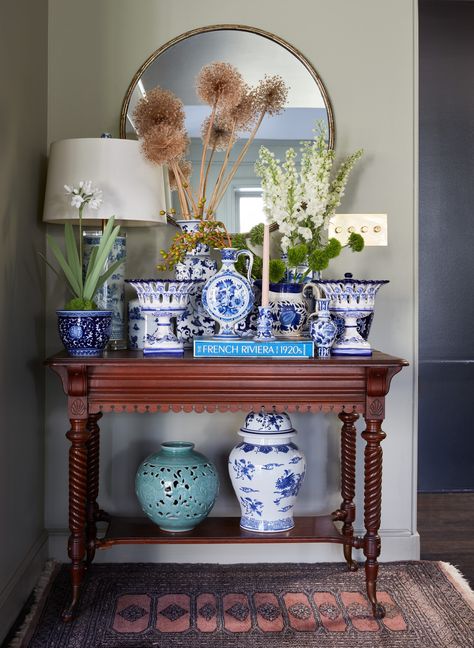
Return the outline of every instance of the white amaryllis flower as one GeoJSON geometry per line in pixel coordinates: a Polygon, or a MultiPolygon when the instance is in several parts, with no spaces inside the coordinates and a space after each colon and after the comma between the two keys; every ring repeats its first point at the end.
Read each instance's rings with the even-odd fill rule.
{"type": "Polygon", "coordinates": [[[98,208],[102,202],[102,191],[92,186],[92,181],[82,181],[82,179],[77,187],[68,185],[64,185],[67,194],[71,195],[71,205],[81,210],[87,205],[93,209],[98,209],[98,208]]]}

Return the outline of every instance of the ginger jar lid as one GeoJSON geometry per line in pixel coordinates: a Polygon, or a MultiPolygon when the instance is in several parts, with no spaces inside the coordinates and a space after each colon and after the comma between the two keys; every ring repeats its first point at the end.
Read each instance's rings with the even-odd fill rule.
{"type": "Polygon", "coordinates": [[[259,412],[252,412],[247,415],[244,426],[240,428],[240,433],[247,435],[248,434],[268,435],[277,436],[277,435],[284,436],[292,435],[297,432],[293,427],[290,418],[287,413],[267,412],[263,409],[259,412]]]}

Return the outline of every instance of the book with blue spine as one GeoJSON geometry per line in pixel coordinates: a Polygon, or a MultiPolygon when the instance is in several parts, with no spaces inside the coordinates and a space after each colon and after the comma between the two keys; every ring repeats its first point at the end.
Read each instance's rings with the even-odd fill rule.
{"type": "Polygon", "coordinates": [[[305,359],[314,357],[314,344],[311,338],[278,338],[268,341],[262,341],[251,338],[244,338],[232,339],[205,337],[194,337],[194,358],[216,358],[229,357],[254,358],[305,359]]]}

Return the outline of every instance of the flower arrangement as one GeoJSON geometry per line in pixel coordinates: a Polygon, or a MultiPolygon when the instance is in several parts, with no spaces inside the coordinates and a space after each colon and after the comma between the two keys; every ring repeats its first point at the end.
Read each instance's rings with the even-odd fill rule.
{"type": "MultiPolygon", "coordinates": [[[[337,239],[333,238],[329,240],[327,234],[330,219],[340,204],[350,172],[363,153],[361,149],[344,159],[334,176],[333,171],[335,152],[327,146],[327,132],[322,124],[318,122],[313,140],[302,143],[300,169],[296,165],[296,152],[292,147],[286,151],[285,161],[282,165],[267,148],[261,147],[255,169],[257,174],[262,180],[264,211],[268,221],[276,223],[282,236],[281,241],[282,252],[287,255],[286,263],[279,259],[273,259],[270,264],[270,278],[272,282],[279,282],[288,274],[293,281],[303,281],[309,273],[327,268],[329,261],[339,255],[343,247],[337,239]],[[295,269],[304,264],[309,267],[301,275],[295,269]]],[[[361,235],[352,232],[346,245],[354,251],[361,251],[365,245],[361,235]]]]}
{"type": "Polygon", "coordinates": [[[276,115],[282,111],[286,103],[288,88],[280,76],[266,76],[253,89],[247,85],[237,68],[228,63],[217,61],[203,67],[197,76],[196,89],[198,97],[210,107],[210,113],[201,126],[202,147],[201,162],[194,186],[191,182],[192,164],[186,157],[189,140],[185,127],[185,113],[182,101],[171,92],[158,86],[151,90],[138,102],[133,115],[134,123],[145,157],[152,162],[159,165],[167,164],[170,189],[177,192],[182,219],[198,219],[205,221],[196,236],[176,235],[169,252],[163,252],[164,264],[159,269],[171,268],[199,242],[222,248],[230,243],[225,225],[216,220],[216,211],[230,183],[253,141],[265,115],[276,115]],[[209,175],[217,150],[225,153],[213,188],[209,188],[209,175]],[[245,132],[247,139],[235,161],[231,164],[230,155],[234,145],[245,132]]]}
{"type": "MultiPolygon", "coordinates": [[[[52,236],[47,235],[47,242],[61,269],[67,286],[74,296],[66,304],[64,310],[97,310],[97,306],[93,300],[96,291],[115,271],[119,265],[123,263],[123,259],[114,263],[104,272],[104,267],[110,252],[119,232],[120,226],[114,226],[114,216],[109,219],[104,229],[99,246],[93,249],[85,272],[83,268],[83,211],[86,206],[96,210],[102,202],[102,192],[96,188],[92,188],[92,181],[81,181],[77,187],[65,185],[66,194],[71,196],[71,205],[78,209],[79,225],[79,243],[77,244],[72,224],[66,222],[64,231],[66,254],[65,256],[60,247],[52,236]]],[[[56,274],[60,276],[57,270],[45,259],[46,262],[56,274]]]]}

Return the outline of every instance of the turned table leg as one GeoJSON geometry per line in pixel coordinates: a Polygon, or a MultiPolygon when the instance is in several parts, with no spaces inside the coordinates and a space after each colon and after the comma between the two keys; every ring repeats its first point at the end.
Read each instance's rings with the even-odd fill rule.
{"type": "Polygon", "coordinates": [[[98,420],[102,417],[101,413],[89,414],[87,424],[87,428],[90,434],[87,446],[87,529],[87,563],[89,564],[93,561],[95,554],[97,534],[97,528],[96,523],[99,518],[99,507],[97,501],[99,490],[99,471],[100,449],[100,430],[98,424],[98,420]]]}
{"type": "Polygon", "coordinates": [[[355,506],[354,502],[355,492],[356,445],[356,432],[355,423],[360,416],[355,412],[346,412],[344,411],[339,414],[339,418],[343,423],[341,434],[341,491],[342,501],[340,509],[341,514],[340,517],[343,521],[342,534],[347,541],[343,544],[344,556],[350,571],[356,571],[359,565],[352,558],[353,537],[354,533],[353,525],[355,518],[355,506]]]}
{"type": "Polygon", "coordinates": [[[84,559],[86,551],[86,508],[87,486],[87,445],[90,434],[87,425],[87,418],[70,419],[71,428],[66,435],[71,444],[69,452],[69,521],[70,535],[68,545],[68,554],[71,560],[71,580],[72,596],[71,603],[63,612],[62,617],[64,621],[70,621],[73,616],[74,610],[78,602],[85,566],[84,559]]]}
{"type": "Polygon", "coordinates": [[[387,436],[381,429],[382,420],[366,419],[366,430],[361,434],[366,443],[364,455],[364,521],[366,532],[364,539],[363,548],[366,559],[365,567],[366,577],[367,594],[372,606],[374,616],[379,619],[385,617],[385,608],[377,601],[376,592],[376,585],[378,570],[378,563],[377,559],[380,554],[381,544],[378,533],[381,520],[382,455],[381,441],[387,436]]]}

